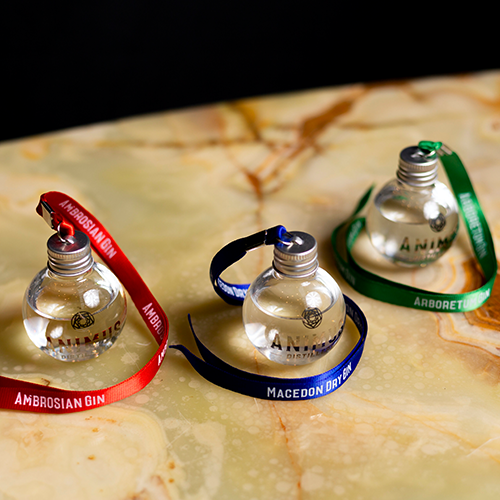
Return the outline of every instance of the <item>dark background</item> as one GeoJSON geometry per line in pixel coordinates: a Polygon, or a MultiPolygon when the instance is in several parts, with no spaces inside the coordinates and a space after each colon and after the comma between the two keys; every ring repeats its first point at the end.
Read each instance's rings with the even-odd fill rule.
{"type": "Polygon", "coordinates": [[[397,80],[433,75],[458,74],[500,68],[498,30],[493,24],[496,15],[469,3],[467,12],[440,11],[434,6],[414,10],[394,4],[384,9],[383,5],[313,1],[203,1],[165,2],[123,0],[119,1],[81,2],[69,0],[60,4],[20,2],[0,10],[1,89],[0,141],[135,115],[227,100],[349,83],[397,80]]]}

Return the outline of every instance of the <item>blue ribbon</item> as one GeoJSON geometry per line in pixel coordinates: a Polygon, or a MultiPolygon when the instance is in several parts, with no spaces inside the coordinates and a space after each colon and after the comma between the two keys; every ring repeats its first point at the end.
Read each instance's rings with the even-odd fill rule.
{"type": "MultiPolygon", "coordinates": [[[[344,360],[337,366],[321,374],[302,378],[282,378],[265,376],[243,371],[228,364],[216,356],[204,346],[195,334],[190,316],[189,323],[200,353],[201,358],[195,355],[182,345],[169,346],[183,353],[195,370],[207,380],[223,388],[251,397],[268,400],[307,400],[327,395],[340,387],[354,371],[362,355],[368,329],[366,317],[357,304],[344,294],[347,315],[352,319],[360,334],[359,340],[344,360]]],[[[210,278],[213,286],[218,295],[231,305],[241,305],[250,284],[237,285],[226,282],[219,277],[224,270],[245,256],[246,252],[261,245],[269,245],[277,243],[287,230],[282,226],[276,226],[250,236],[233,241],[221,249],[213,258],[210,269],[210,278]]]]}
{"type": "Polygon", "coordinates": [[[226,282],[220,278],[222,272],[245,256],[247,252],[263,245],[273,245],[279,241],[286,232],[286,229],[282,226],[277,226],[234,241],[223,247],[214,257],[211,263],[210,270],[210,280],[217,294],[230,305],[242,305],[247,291],[251,284],[231,284],[226,282]]]}

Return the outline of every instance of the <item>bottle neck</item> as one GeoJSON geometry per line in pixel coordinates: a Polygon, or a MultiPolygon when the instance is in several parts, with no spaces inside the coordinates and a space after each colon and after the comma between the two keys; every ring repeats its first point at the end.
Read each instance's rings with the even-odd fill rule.
{"type": "Polygon", "coordinates": [[[290,278],[303,278],[313,276],[316,272],[318,268],[318,262],[316,257],[310,261],[302,262],[295,262],[285,261],[278,259],[275,254],[275,258],[273,260],[273,268],[275,272],[285,277],[290,278]]]}
{"type": "Polygon", "coordinates": [[[396,177],[396,181],[398,185],[407,190],[414,192],[424,192],[429,190],[435,187],[436,185],[436,181],[428,185],[418,185],[410,184],[396,177]]]}
{"type": "Polygon", "coordinates": [[[319,267],[317,263],[314,269],[305,273],[300,273],[302,274],[297,273],[293,274],[286,273],[276,267],[274,261],[273,263],[272,269],[275,277],[279,279],[295,279],[299,280],[304,279],[313,279],[315,276],[319,267]]]}
{"type": "Polygon", "coordinates": [[[89,274],[93,271],[94,265],[76,274],[62,274],[55,271],[51,268],[49,264],[47,266],[47,273],[50,278],[55,280],[71,282],[69,281],[81,281],[86,279],[89,274]]]}
{"type": "Polygon", "coordinates": [[[419,188],[432,186],[437,180],[437,169],[438,171],[437,164],[433,169],[426,171],[421,172],[419,171],[412,171],[408,169],[403,168],[400,166],[397,171],[397,178],[403,183],[410,186],[419,188]]]}

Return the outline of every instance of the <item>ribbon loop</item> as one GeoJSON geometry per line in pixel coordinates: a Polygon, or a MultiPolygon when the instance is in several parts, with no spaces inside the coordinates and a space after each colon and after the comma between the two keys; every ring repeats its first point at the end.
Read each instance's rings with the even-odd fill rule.
{"type": "Polygon", "coordinates": [[[278,225],[243,238],[238,239],[223,247],[213,258],[210,267],[210,280],[217,294],[227,302],[232,305],[240,305],[242,304],[249,285],[239,285],[227,283],[219,277],[224,270],[244,257],[246,253],[263,245],[273,245],[279,241],[287,231],[283,226],[278,225]]]}
{"type": "Polygon", "coordinates": [[[341,274],[354,289],[369,297],[396,305],[437,312],[463,312],[473,310],[484,304],[490,296],[497,273],[497,263],[493,241],[490,230],[465,168],[457,154],[439,142],[423,141],[418,144],[423,149],[440,153],[440,158],[449,180],[467,229],[474,253],[484,274],[485,283],[476,290],[458,294],[451,294],[432,292],[409,286],[389,280],[368,271],[357,264],[351,252],[353,245],[364,227],[365,219],[356,215],[366,206],[374,186],[363,195],[354,212],[348,219],[335,228],[332,234],[332,242],[335,258],[341,274]]]}
{"type": "Polygon", "coordinates": [[[56,230],[61,238],[65,238],[69,236],[73,236],[75,230],[73,225],[64,219],[64,218],[61,214],[54,211],[46,200],[43,194],[40,199],[39,203],[35,211],[43,218],[50,228],[56,230]]]}
{"type": "Polygon", "coordinates": [[[434,153],[439,152],[439,151],[443,145],[442,142],[424,141],[420,141],[418,145],[419,149],[426,151],[428,151],[428,153],[434,153]]]}
{"type": "Polygon", "coordinates": [[[259,399],[279,401],[309,400],[329,394],[342,386],[355,370],[361,358],[368,330],[366,318],[357,304],[344,294],[347,315],[352,319],[361,336],[355,346],[342,362],[333,368],[321,374],[300,378],[280,378],[260,375],[243,371],[228,364],[213,354],[210,350],[206,348],[196,335],[190,319],[190,326],[202,358],[193,355],[186,347],[180,345],[171,345],[170,347],[183,353],[195,370],[208,381],[228,390],[259,399]]]}
{"type": "MultiPolygon", "coordinates": [[[[339,388],[352,374],[361,358],[368,329],[366,318],[360,308],[349,298],[344,295],[347,315],[352,319],[359,332],[360,337],[354,348],[340,364],[324,373],[310,377],[289,379],[264,376],[239,370],[223,361],[206,348],[196,335],[189,317],[190,326],[198,348],[201,358],[194,355],[185,347],[181,345],[169,346],[183,353],[195,370],[206,379],[220,387],[252,397],[269,400],[303,400],[316,398],[330,393],[339,388]]],[[[247,251],[263,244],[269,245],[274,244],[286,237],[286,229],[282,226],[276,226],[250,236],[233,241],[222,248],[213,258],[210,268],[210,279],[217,294],[230,305],[242,305],[250,284],[230,284],[219,278],[223,271],[243,257],[247,251]]]]}
{"type": "Polygon", "coordinates": [[[66,413],[82,411],[106,405],[124,399],[143,389],[153,378],[161,366],[166,352],[168,335],[168,320],[165,313],[148,288],[134,267],[101,223],[73,199],[61,192],[48,192],[41,196],[37,211],[49,224],[52,228],[63,227],[65,231],[74,228],[87,234],[94,250],[108,267],[112,270],[128,291],[140,314],[158,344],[158,350],[142,369],[127,379],[113,386],[99,390],[81,391],[66,390],[0,376],[0,408],[48,413],[66,413]]]}

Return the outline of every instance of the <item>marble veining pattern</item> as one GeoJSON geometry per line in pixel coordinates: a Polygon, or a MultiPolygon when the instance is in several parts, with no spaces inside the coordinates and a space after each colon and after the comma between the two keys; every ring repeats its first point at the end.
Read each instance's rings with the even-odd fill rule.
{"type": "MultiPolygon", "coordinates": [[[[0,371],[3,375],[73,389],[100,388],[126,378],[146,362],[155,350],[154,342],[133,309],[117,345],[95,361],[68,365],[46,357],[31,345],[23,329],[20,306],[24,290],[36,272],[45,265],[45,243],[51,232],[33,210],[42,191],[61,190],[87,207],[108,228],[165,309],[171,324],[170,343],[182,342],[194,350],[186,318],[190,312],[199,336],[213,351],[240,368],[277,376],[300,376],[321,372],[336,364],[357,338],[352,324],[331,356],[298,370],[273,365],[253,350],[242,329],[241,310],[224,304],[211,289],[207,270],[213,254],[230,240],[276,224],[312,233],[319,242],[320,264],[338,280],[343,291],[358,302],[367,315],[370,327],[365,353],[356,372],[343,387],[329,396],[306,402],[272,402],[257,400],[219,389],[198,376],[182,356],[170,351],[160,372],[145,390],[115,405],[71,415],[43,415],[10,411],[0,411],[0,500],[29,499],[90,499],[234,499],[245,500],[499,498],[500,478],[500,312],[498,284],[486,306],[470,314],[437,314],[388,305],[359,295],[338,274],[328,240],[333,228],[351,212],[357,199],[373,183],[381,184],[395,175],[399,150],[423,139],[442,141],[458,152],[467,167],[490,224],[496,246],[500,249],[500,200],[500,72],[323,89],[144,116],[0,144],[0,371]]],[[[456,243],[441,261],[424,269],[401,271],[374,255],[366,239],[361,237],[354,250],[362,263],[391,279],[439,291],[458,292],[476,287],[480,282],[463,226],[456,243]]],[[[257,250],[227,272],[228,280],[248,282],[271,263],[270,248],[257,250]]]]}

